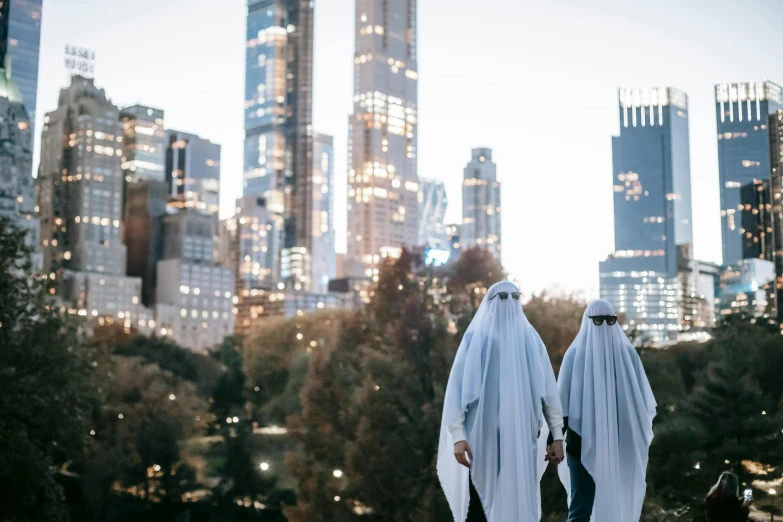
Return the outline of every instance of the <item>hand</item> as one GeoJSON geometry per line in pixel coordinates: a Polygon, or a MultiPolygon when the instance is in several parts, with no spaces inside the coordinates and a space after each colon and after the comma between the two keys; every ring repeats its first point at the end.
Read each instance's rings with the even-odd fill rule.
{"type": "Polygon", "coordinates": [[[556,440],[551,445],[547,446],[546,451],[545,461],[554,463],[556,465],[560,464],[564,459],[563,444],[561,440],[556,440]]]}
{"type": "Polygon", "coordinates": [[[752,501],[753,500],[748,499],[744,499],[743,502],[743,506],[745,506],[747,507],[751,505],[752,501]]]}
{"type": "Polygon", "coordinates": [[[471,450],[467,442],[468,441],[460,441],[454,444],[454,454],[457,462],[466,467],[471,469],[471,464],[473,459],[471,450]]]}

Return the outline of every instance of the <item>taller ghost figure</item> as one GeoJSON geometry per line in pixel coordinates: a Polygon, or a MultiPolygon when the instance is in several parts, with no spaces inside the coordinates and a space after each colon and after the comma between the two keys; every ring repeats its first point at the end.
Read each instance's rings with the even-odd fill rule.
{"type": "Polygon", "coordinates": [[[537,522],[541,515],[539,482],[546,465],[542,444],[538,441],[545,420],[554,436],[553,451],[546,459],[558,462],[562,459],[562,409],[553,370],[543,342],[524,316],[517,287],[506,280],[492,286],[487,292],[458,349],[446,389],[438,456],[438,475],[456,522],[483,520],[490,522],[537,522]]]}

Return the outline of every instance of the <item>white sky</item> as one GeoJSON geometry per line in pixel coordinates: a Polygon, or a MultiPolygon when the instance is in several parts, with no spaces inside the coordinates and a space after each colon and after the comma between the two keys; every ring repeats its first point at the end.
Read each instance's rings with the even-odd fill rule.
{"type": "MultiPolygon", "coordinates": [[[[450,0],[419,0],[419,175],[445,180],[450,201],[449,220],[459,220],[462,170],[473,146],[491,146],[502,184],[504,265],[527,291],[556,286],[569,290],[596,292],[598,264],[613,248],[611,168],[611,136],[619,131],[616,89],[620,86],[675,86],[689,94],[695,255],[703,260],[721,261],[713,83],[725,81],[783,80],[778,51],[783,47],[783,3],[778,0],[662,0],[642,3],[617,0],[488,0],[465,2],[450,0]]],[[[59,89],[69,81],[63,66],[63,46],[73,44],[97,50],[96,82],[118,106],[140,103],[165,109],[167,127],[196,133],[222,145],[222,216],[229,215],[241,190],[243,131],[245,0],[45,0],[38,98],[38,130],[44,113],[56,107],[59,89]]],[[[346,139],[353,84],[353,0],[316,0],[314,126],[319,131],[335,135],[337,250],[345,250],[346,139]]]]}

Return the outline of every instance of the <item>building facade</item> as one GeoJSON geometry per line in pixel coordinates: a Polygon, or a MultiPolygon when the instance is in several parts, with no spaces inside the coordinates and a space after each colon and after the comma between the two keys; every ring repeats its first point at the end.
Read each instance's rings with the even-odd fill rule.
{"type": "Polygon", "coordinates": [[[220,168],[221,146],[196,135],[176,130],[166,130],[165,179],[169,189],[169,205],[174,208],[189,208],[217,216],[219,210],[220,168]]]}
{"type": "Polygon", "coordinates": [[[679,268],[678,279],[680,284],[679,295],[680,335],[678,340],[683,340],[687,334],[692,334],[691,339],[706,338],[708,330],[715,325],[716,309],[715,304],[720,270],[718,265],[693,259],[683,259],[683,265],[679,268]]]}
{"type": "Polygon", "coordinates": [[[60,282],[57,295],[65,307],[93,317],[107,317],[135,327],[147,326],[151,316],[141,305],[141,279],[126,276],[126,248],[122,241],[123,173],[121,164],[123,131],[118,109],[90,79],[74,75],[70,86],[61,90],[57,109],[45,115],[42,136],[42,151],[39,175],[39,202],[44,270],[60,282]]]}
{"type": "Polygon", "coordinates": [[[4,67],[12,72],[16,82],[30,122],[30,129],[33,141],[36,135],[35,131],[38,79],[42,13],[42,6],[43,0],[5,0],[0,5],[0,67],[4,67]]]}
{"type": "Polygon", "coordinates": [[[742,315],[754,318],[769,318],[774,317],[776,291],[775,286],[776,273],[774,263],[767,260],[752,258],[741,260],[734,264],[722,267],[719,276],[719,286],[717,294],[716,314],[718,318],[724,318],[730,315],[742,315]]]}
{"type": "Polygon", "coordinates": [[[70,86],[61,90],[57,109],[47,114],[42,135],[42,148],[40,172],[40,210],[45,269],[51,271],[61,268],[79,271],[124,275],[126,266],[126,250],[121,238],[121,230],[123,199],[123,175],[121,165],[123,129],[119,117],[119,109],[110,102],[103,90],[96,87],[93,80],[79,76],[73,76],[70,86]]]}
{"type": "Polygon", "coordinates": [[[460,240],[461,234],[461,224],[448,224],[446,227],[446,231],[450,254],[450,259],[456,259],[459,257],[462,247],[460,240]]]}
{"type": "Polygon", "coordinates": [[[159,329],[165,329],[167,334],[178,343],[195,351],[203,351],[220,343],[224,337],[232,334],[234,325],[233,302],[235,286],[234,271],[215,262],[217,234],[215,217],[195,209],[170,209],[171,213],[164,218],[164,246],[163,259],[157,263],[156,316],[159,329]]]}
{"type": "Polygon", "coordinates": [[[122,167],[127,184],[145,180],[164,181],[166,164],[166,134],[164,126],[164,110],[138,105],[123,108],[120,114],[123,128],[123,144],[122,167]]]}
{"type": "Polygon", "coordinates": [[[28,114],[14,80],[10,77],[10,71],[0,69],[0,215],[9,217],[16,227],[27,231],[26,243],[33,249],[33,262],[35,267],[41,268],[42,260],[40,249],[40,232],[39,221],[36,215],[36,194],[34,181],[32,175],[32,139],[28,114]]]}
{"type": "Polygon", "coordinates": [[[439,180],[420,178],[418,245],[438,250],[449,251],[450,247],[445,222],[445,215],[448,205],[448,199],[446,195],[445,184],[439,180]]]}
{"type": "Polygon", "coordinates": [[[127,275],[142,278],[142,301],[145,306],[152,306],[154,302],[157,264],[162,255],[162,218],[165,213],[168,197],[167,185],[165,180],[166,160],[166,135],[164,125],[164,114],[162,110],[135,104],[121,110],[120,115],[123,130],[122,151],[122,167],[125,186],[123,220],[123,235],[127,250],[127,275]]]}
{"type": "Polygon", "coordinates": [[[355,13],[354,106],[349,122],[348,221],[347,244],[347,262],[349,274],[355,276],[373,276],[381,257],[398,255],[404,246],[413,247],[418,241],[418,203],[419,183],[417,167],[418,82],[416,0],[389,0],[382,2],[371,0],[357,0],[355,13]]]}
{"type": "Polygon", "coordinates": [[[282,284],[283,288],[245,290],[238,300],[235,332],[244,335],[251,333],[254,325],[267,318],[274,317],[281,317],[290,318],[329,309],[352,309],[355,305],[353,294],[333,292],[321,294],[307,291],[299,291],[289,288],[282,284]]]}
{"type": "Polygon", "coordinates": [[[163,257],[163,218],[166,213],[168,196],[167,184],[163,181],[146,179],[135,182],[126,182],[124,221],[123,233],[127,250],[127,272],[129,276],[142,278],[142,301],[145,306],[152,306],[154,302],[157,277],[157,262],[163,257]]]}
{"type": "Polygon", "coordinates": [[[769,118],[783,107],[783,92],[780,86],[768,81],[743,83],[727,83],[716,85],[715,90],[720,188],[723,265],[733,265],[742,259],[755,258],[770,260],[771,247],[769,224],[763,220],[768,217],[766,210],[768,204],[769,192],[758,185],[770,182],[770,145],[769,118]]]}
{"type": "Polygon", "coordinates": [[[314,293],[321,294],[327,291],[329,280],[334,278],[336,274],[335,234],[333,222],[334,206],[333,194],[334,188],[334,158],[333,137],[316,133],[313,140],[312,193],[311,200],[312,204],[310,235],[310,250],[303,246],[285,247],[281,253],[281,276],[283,281],[291,282],[296,290],[308,289],[314,293]]]}
{"type": "Polygon", "coordinates": [[[463,217],[461,229],[461,242],[463,249],[476,246],[490,251],[499,259],[501,254],[501,198],[500,194],[501,186],[497,179],[496,166],[492,159],[492,151],[488,148],[477,148],[472,150],[472,156],[471,160],[464,169],[463,192],[463,217]]]}
{"type": "MultiPolygon", "coordinates": [[[[271,288],[280,280],[278,256],[282,246],[283,224],[282,210],[283,204],[281,199],[270,200],[260,196],[246,195],[236,201],[236,216],[222,222],[220,232],[220,260],[223,265],[231,268],[236,272],[237,295],[241,295],[242,290],[271,288]]],[[[270,192],[270,196],[279,195],[270,192]]]]}
{"type": "Polygon", "coordinates": [[[613,165],[615,252],[600,264],[600,296],[612,302],[617,312],[625,317],[624,328],[638,330],[644,339],[653,343],[664,343],[676,340],[679,331],[684,327],[680,311],[681,282],[678,278],[680,267],[687,266],[692,256],[692,225],[687,95],[673,88],[645,88],[641,89],[620,89],[619,97],[620,134],[612,139],[613,165]]]}

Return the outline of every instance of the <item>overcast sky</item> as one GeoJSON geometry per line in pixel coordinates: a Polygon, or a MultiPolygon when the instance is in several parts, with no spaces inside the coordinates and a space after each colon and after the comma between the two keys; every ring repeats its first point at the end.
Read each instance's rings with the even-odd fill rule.
{"type": "MultiPolygon", "coordinates": [[[[772,0],[662,0],[642,3],[617,0],[564,1],[488,0],[473,2],[419,0],[419,175],[445,180],[450,201],[449,220],[459,221],[462,170],[474,146],[492,147],[502,185],[504,264],[526,291],[552,287],[595,293],[598,283],[598,262],[613,250],[611,136],[619,131],[616,89],[620,86],[674,86],[689,95],[691,161],[695,254],[704,260],[721,261],[713,84],[724,81],[783,80],[779,50],[783,48],[783,2],[772,0]]],[[[69,81],[62,62],[66,43],[97,50],[95,80],[118,106],[139,103],[165,109],[167,127],[192,132],[222,144],[222,216],[228,216],[241,189],[243,132],[245,0],[44,0],[38,107],[39,128],[44,113],[55,108],[59,89],[69,81]]],[[[335,135],[338,250],[345,250],[346,127],[352,106],[353,0],[316,0],[314,125],[317,131],[335,135]]]]}

